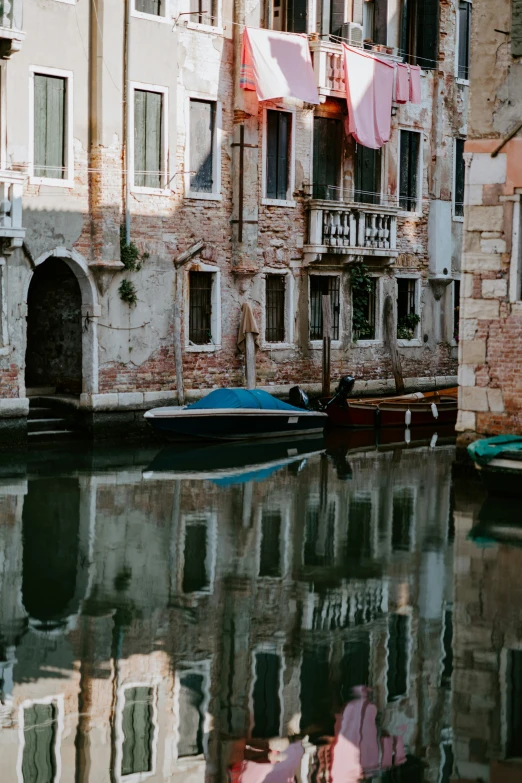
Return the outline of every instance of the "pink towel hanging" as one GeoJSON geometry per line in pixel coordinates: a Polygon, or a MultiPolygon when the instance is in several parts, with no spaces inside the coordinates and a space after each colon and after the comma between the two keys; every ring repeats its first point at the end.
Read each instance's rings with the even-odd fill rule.
{"type": "Polygon", "coordinates": [[[412,65],[410,68],[410,93],[409,98],[411,103],[417,104],[421,104],[421,84],[420,73],[421,69],[420,66],[412,65]]]}
{"type": "Polygon", "coordinates": [[[407,64],[401,63],[397,65],[396,80],[396,100],[398,104],[403,104],[409,101],[410,97],[410,84],[409,69],[407,64]]]}
{"type": "Polygon", "coordinates": [[[355,49],[344,44],[344,58],[346,93],[349,119],[349,130],[359,144],[374,149],[378,149],[389,140],[390,135],[394,74],[394,65],[363,50],[355,49]]]}

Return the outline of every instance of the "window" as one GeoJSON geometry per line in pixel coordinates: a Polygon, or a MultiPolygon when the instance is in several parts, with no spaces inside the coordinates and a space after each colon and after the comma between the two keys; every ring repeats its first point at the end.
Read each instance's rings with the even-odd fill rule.
{"type": "Polygon", "coordinates": [[[341,120],[321,117],[314,117],[313,138],[313,199],[339,200],[340,196],[341,166],[342,160],[342,129],[341,120]]]}
{"type": "Polygon", "coordinates": [[[282,524],[281,513],[278,511],[263,511],[261,522],[261,542],[260,553],[259,576],[264,577],[280,577],[282,574],[282,563],[281,540],[282,524]]]}
{"type": "Polygon", "coordinates": [[[372,502],[371,497],[361,495],[353,498],[350,503],[347,542],[347,561],[359,561],[363,559],[371,558],[372,511],[372,502]]]}
{"type": "Polygon", "coordinates": [[[192,23],[201,24],[216,27],[218,26],[218,19],[217,0],[190,0],[190,11],[192,12],[189,18],[192,23]]]}
{"type": "Polygon", "coordinates": [[[381,198],[381,151],[371,149],[357,143],[355,159],[355,185],[354,200],[360,202],[374,204],[380,204],[381,198]]]}
{"type": "Polygon", "coordinates": [[[407,489],[399,489],[393,491],[392,514],[392,551],[409,551],[411,547],[411,529],[413,520],[414,508],[414,500],[411,491],[407,489]]]}
{"type": "Polygon", "coordinates": [[[464,194],[465,172],[465,166],[463,154],[464,152],[464,139],[456,139],[454,151],[455,155],[454,170],[454,216],[463,216],[464,212],[464,194]]]}
{"type": "Polygon", "coordinates": [[[189,162],[190,170],[190,191],[196,193],[211,193],[214,189],[214,156],[216,113],[216,102],[193,99],[190,99],[190,115],[189,119],[190,133],[190,158],[189,162]]]}
{"type": "Polygon", "coordinates": [[[158,16],[163,16],[165,12],[164,7],[166,0],[135,0],[135,10],[140,13],[143,13],[158,16]]]}
{"type": "Polygon", "coordinates": [[[310,275],[310,340],[321,340],[323,336],[322,296],[330,295],[332,315],[332,339],[339,340],[340,330],[340,276],[310,275]]]}
{"type": "Polygon", "coordinates": [[[439,30],[439,0],[402,0],[401,16],[400,49],[405,61],[420,66],[424,69],[432,69],[437,66],[438,56],[439,30]]]}
{"type": "Polygon", "coordinates": [[[33,783],[37,781],[41,783],[54,783],[57,771],[57,762],[56,753],[58,709],[56,704],[52,703],[44,704],[38,703],[25,708],[23,713],[24,743],[22,761],[22,776],[24,783],[33,783]]]}
{"type": "Polygon", "coordinates": [[[459,339],[460,313],[460,280],[455,280],[453,284],[453,338],[457,343],[459,339]]]}
{"type": "Polygon", "coordinates": [[[364,3],[363,12],[363,41],[369,42],[373,42],[374,37],[375,15],[375,4],[374,0],[368,0],[364,3]]]}
{"type": "Polygon", "coordinates": [[[399,179],[399,205],[401,209],[412,212],[417,211],[418,193],[419,150],[420,144],[420,133],[412,131],[400,130],[400,156],[399,179]]]}
{"type": "Polygon", "coordinates": [[[306,510],[305,525],[304,566],[330,566],[334,564],[335,542],[335,529],[336,507],[335,502],[330,502],[323,511],[319,504],[310,505],[306,510]]]}
{"type": "Polygon", "coordinates": [[[270,27],[274,30],[298,33],[307,33],[307,4],[306,0],[271,0],[271,5],[270,10],[271,14],[270,27]]]}
{"type": "Polygon", "coordinates": [[[145,686],[126,688],[125,693],[125,699],[122,717],[122,728],[123,738],[121,772],[122,776],[152,771],[153,742],[154,734],[153,709],[153,688],[145,686]]]}
{"type": "Polygon", "coordinates": [[[6,348],[9,344],[9,340],[7,314],[6,266],[5,259],[0,259],[0,348],[6,348]]]}
{"type": "Polygon", "coordinates": [[[325,733],[330,729],[331,734],[333,727],[333,719],[330,698],[330,653],[329,646],[316,644],[304,648],[302,658],[300,676],[300,700],[301,714],[300,727],[303,734],[307,734],[311,727],[320,726],[325,733]]]}
{"type": "Polygon", "coordinates": [[[280,731],[280,723],[281,707],[279,694],[281,661],[280,656],[275,653],[265,652],[258,652],[255,656],[255,677],[253,695],[254,726],[251,735],[256,738],[267,738],[278,736],[280,731]]]}
{"type": "Polygon", "coordinates": [[[508,669],[507,674],[508,678],[507,701],[507,742],[506,753],[508,757],[514,757],[518,758],[522,757],[522,650],[510,650],[508,653],[508,669]]]}
{"type": "Polygon", "coordinates": [[[459,4],[458,27],[458,78],[465,80],[469,80],[470,39],[471,31],[471,15],[472,3],[467,0],[460,0],[459,4]]]}
{"type": "Polygon", "coordinates": [[[377,287],[377,278],[367,278],[361,286],[353,286],[352,291],[352,330],[354,340],[376,340],[376,334],[377,287]]]}
{"type": "Polygon", "coordinates": [[[268,109],[267,114],[266,155],[266,198],[280,200],[287,200],[289,195],[290,163],[291,113],[268,109]]]}
{"type": "Polygon", "coordinates": [[[268,274],[266,277],[265,288],[265,342],[284,342],[285,338],[285,275],[268,274]]]}
{"type": "Polygon", "coordinates": [[[444,614],[443,648],[443,664],[441,678],[441,685],[444,687],[450,687],[453,668],[453,651],[452,647],[453,633],[453,614],[452,610],[447,610],[444,614]]]}
{"type": "Polygon", "coordinates": [[[156,189],[161,189],[164,183],[163,160],[163,93],[139,89],[134,89],[134,186],[156,189]]]}
{"type": "Polygon", "coordinates": [[[195,345],[206,345],[212,343],[211,317],[212,313],[212,273],[191,271],[189,274],[189,341],[195,345]]]}
{"type": "Polygon", "coordinates": [[[365,0],[363,11],[363,40],[377,44],[387,45],[388,21],[388,0],[365,0]]]}
{"type": "Polygon", "coordinates": [[[388,701],[391,701],[405,695],[407,691],[408,669],[408,634],[409,620],[407,616],[396,614],[389,615],[388,629],[389,633],[388,640],[388,662],[387,679],[388,701]]]}
{"type": "Polygon", "coordinates": [[[67,179],[67,79],[62,77],[34,73],[34,176],[47,179],[67,179]]]}
{"type": "Polygon", "coordinates": [[[203,519],[187,522],[185,530],[183,574],[182,589],[184,593],[192,593],[208,590],[210,583],[210,578],[208,566],[208,559],[209,549],[207,519],[203,519]]]}
{"type": "Polygon", "coordinates": [[[344,654],[340,664],[341,676],[341,697],[344,702],[350,699],[352,695],[352,689],[361,685],[370,686],[370,675],[369,666],[371,657],[370,635],[365,633],[358,635],[344,644],[344,654]]]}
{"type": "Polygon", "coordinates": [[[411,340],[416,336],[417,326],[420,320],[419,316],[416,312],[416,279],[408,278],[397,278],[397,338],[402,339],[411,340]]]}
{"type": "Polygon", "coordinates": [[[205,681],[204,675],[196,672],[185,672],[180,675],[179,706],[179,724],[178,757],[189,757],[203,754],[204,714],[203,706],[205,699],[204,689],[205,681]]]}

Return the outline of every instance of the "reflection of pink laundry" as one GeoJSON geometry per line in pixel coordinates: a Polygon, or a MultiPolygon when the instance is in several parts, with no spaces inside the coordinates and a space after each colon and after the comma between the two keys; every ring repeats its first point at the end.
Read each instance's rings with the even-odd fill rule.
{"type": "Polygon", "coordinates": [[[307,36],[299,34],[281,32],[263,29],[245,28],[242,38],[242,51],[240,87],[246,90],[255,90],[260,101],[276,98],[293,97],[309,103],[318,104],[319,99],[307,36]]]}
{"type": "Polygon", "coordinates": [[[359,697],[348,703],[343,712],[338,735],[333,750],[333,760],[331,772],[332,783],[354,783],[362,777],[363,770],[376,770],[379,766],[379,751],[376,726],[377,708],[368,699],[368,692],[366,688],[362,687],[354,690],[359,697]]]}
{"type": "Polygon", "coordinates": [[[396,93],[395,97],[398,104],[403,104],[409,101],[410,95],[410,82],[408,65],[401,63],[397,65],[396,78],[396,93]]]}
{"type": "Polygon", "coordinates": [[[381,749],[382,753],[381,760],[381,764],[382,768],[392,767],[393,761],[393,738],[389,736],[382,736],[381,739],[381,749]]]}
{"type": "Polygon", "coordinates": [[[404,763],[407,760],[404,745],[404,741],[402,736],[398,737],[394,737],[395,750],[394,763],[397,766],[404,763]]]}
{"type": "Polygon", "coordinates": [[[239,778],[240,783],[294,783],[294,778],[297,773],[299,765],[304,754],[303,746],[299,741],[291,744],[285,751],[280,754],[281,760],[274,763],[257,763],[253,761],[248,761],[244,762],[239,778]]]}
{"type": "Polygon", "coordinates": [[[390,135],[394,74],[394,65],[363,50],[353,48],[344,44],[344,68],[350,132],[358,143],[373,149],[378,149],[389,140],[390,135]]]}

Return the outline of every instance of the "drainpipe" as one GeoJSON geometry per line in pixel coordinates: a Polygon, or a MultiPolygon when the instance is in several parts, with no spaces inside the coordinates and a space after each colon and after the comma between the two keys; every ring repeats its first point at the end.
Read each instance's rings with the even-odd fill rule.
{"type": "Polygon", "coordinates": [[[124,43],[123,82],[123,138],[124,160],[124,180],[125,184],[124,193],[125,235],[126,244],[130,245],[130,229],[131,225],[130,214],[130,182],[129,169],[130,165],[129,156],[129,102],[131,94],[129,76],[130,24],[131,12],[130,5],[133,0],[125,0],[124,43]]]}

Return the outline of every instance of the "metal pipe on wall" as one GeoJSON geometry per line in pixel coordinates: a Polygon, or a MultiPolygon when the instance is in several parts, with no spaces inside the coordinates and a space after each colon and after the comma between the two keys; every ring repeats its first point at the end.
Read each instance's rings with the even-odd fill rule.
{"type": "Polygon", "coordinates": [[[129,107],[130,93],[129,68],[130,34],[131,4],[132,0],[125,0],[124,38],[123,87],[123,144],[124,154],[123,158],[124,172],[124,195],[125,235],[126,244],[130,245],[130,231],[131,227],[130,208],[130,179],[129,172],[130,168],[129,153],[129,107]]]}

